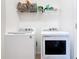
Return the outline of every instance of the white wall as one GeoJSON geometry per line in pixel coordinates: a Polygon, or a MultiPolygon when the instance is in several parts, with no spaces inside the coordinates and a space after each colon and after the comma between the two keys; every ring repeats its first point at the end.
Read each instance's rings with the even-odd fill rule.
{"type": "MultiPolygon", "coordinates": [[[[72,59],[74,58],[72,57],[77,57],[76,56],[76,52],[75,52],[74,56],[73,55],[74,51],[73,53],[74,48],[74,44],[73,44],[75,40],[76,42],[76,31],[75,27],[76,19],[76,0],[61,0],[57,2],[58,4],[57,5],[59,6],[60,10],[56,13],[50,13],[40,14],[32,13],[34,14],[27,13],[29,14],[25,13],[21,14],[17,12],[16,6],[18,1],[20,0],[5,0],[6,6],[6,32],[8,32],[13,31],[11,32],[16,31],[20,28],[23,27],[32,27],[36,28],[37,33],[36,34],[36,39],[38,42],[37,52],[40,53],[40,35],[41,29],[46,28],[52,27],[56,27],[60,30],[66,31],[70,32],[71,36],[70,34],[71,40],[71,46],[73,49],[71,49],[71,59],[72,59]]],[[[49,3],[51,3],[50,1],[49,3]]]]}
{"type": "Polygon", "coordinates": [[[2,0],[1,3],[1,55],[2,59],[5,59],[5,53],[4,40],[4,34],[6,29],[5,24],[6,26],[6,19],[5,10],[6,12],[5,7],[5,0],[2,0]]]}

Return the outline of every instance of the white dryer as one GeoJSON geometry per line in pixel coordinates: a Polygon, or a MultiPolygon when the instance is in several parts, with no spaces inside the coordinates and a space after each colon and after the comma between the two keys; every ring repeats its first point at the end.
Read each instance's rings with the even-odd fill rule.
{"type": "Polygon", "coordinates": [[[42,41],[41,46],[41,59],[70,59],[70,44],[69,33],[67,32],[51,31],[44,31],[41,33],[42,37],[41,43],[42,41]]]}
{"type": "Polygon", "coordinates": [[[4,37],[5,39],[4,38],[5,44],[5,52],[6,50],[5,55],[6,55],[5,58],[8,59],[35,59],[35,40],[34,33],[6,33],[4,37]]]}

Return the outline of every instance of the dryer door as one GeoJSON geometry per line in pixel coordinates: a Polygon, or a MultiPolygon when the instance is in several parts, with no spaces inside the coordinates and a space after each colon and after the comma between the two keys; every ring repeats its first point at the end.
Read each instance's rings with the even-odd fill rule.
{"type": "Polygon", "coordinates": [[[66,53],[66,40],[45,40],[45,55],[65,55],[66,53]]]}
{"type": "Polygon", "coordinates": [[[41,49],[42,56],[41,54],[42,58],[43,59],[70,59],[70,41],[68,36],[43,36],[42,41],[42,51],[41,49]]]}

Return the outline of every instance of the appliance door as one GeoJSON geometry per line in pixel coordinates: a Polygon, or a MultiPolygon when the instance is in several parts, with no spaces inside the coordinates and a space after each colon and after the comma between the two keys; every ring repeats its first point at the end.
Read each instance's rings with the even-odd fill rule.
{"type": "Polygon", "coordinates": [[[34,39],[32,37],[24,35],[6,35],[5,38],[5,43],[6,55],[6,59],[34,59],[34,39]]]}
{"type": "Polygon", "coordinates": [[[45,55],[66,55],[66,40],[45,40],[45,55]]]}
{"type": "Polygon", "coordinates": [[[45,59],[70,59],[70,43],[69,38],[64,36],[63,38],[62,36],[60,37],[61,36],[57,37],[58,36],[53,37],[49,37],[47,36],[46,38],[46,36],[42,38],[42,59],[44,58],[45,59]]]}

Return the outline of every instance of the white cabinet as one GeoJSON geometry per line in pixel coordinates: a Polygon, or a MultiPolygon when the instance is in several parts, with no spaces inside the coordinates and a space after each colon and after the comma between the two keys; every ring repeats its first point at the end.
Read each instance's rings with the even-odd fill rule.
{"type": "Polygon", "coordinates": [[[35,44],[34,36],[30,35],[23,35],[25,34],[21,35],[19,34],[17,35],[5,35],[5,49],[6,53],[5,51],[6,57],[6,59],[35,59],[35,50],[34,52],[35,48],[35,46],[34,42],[35,44]]]}

